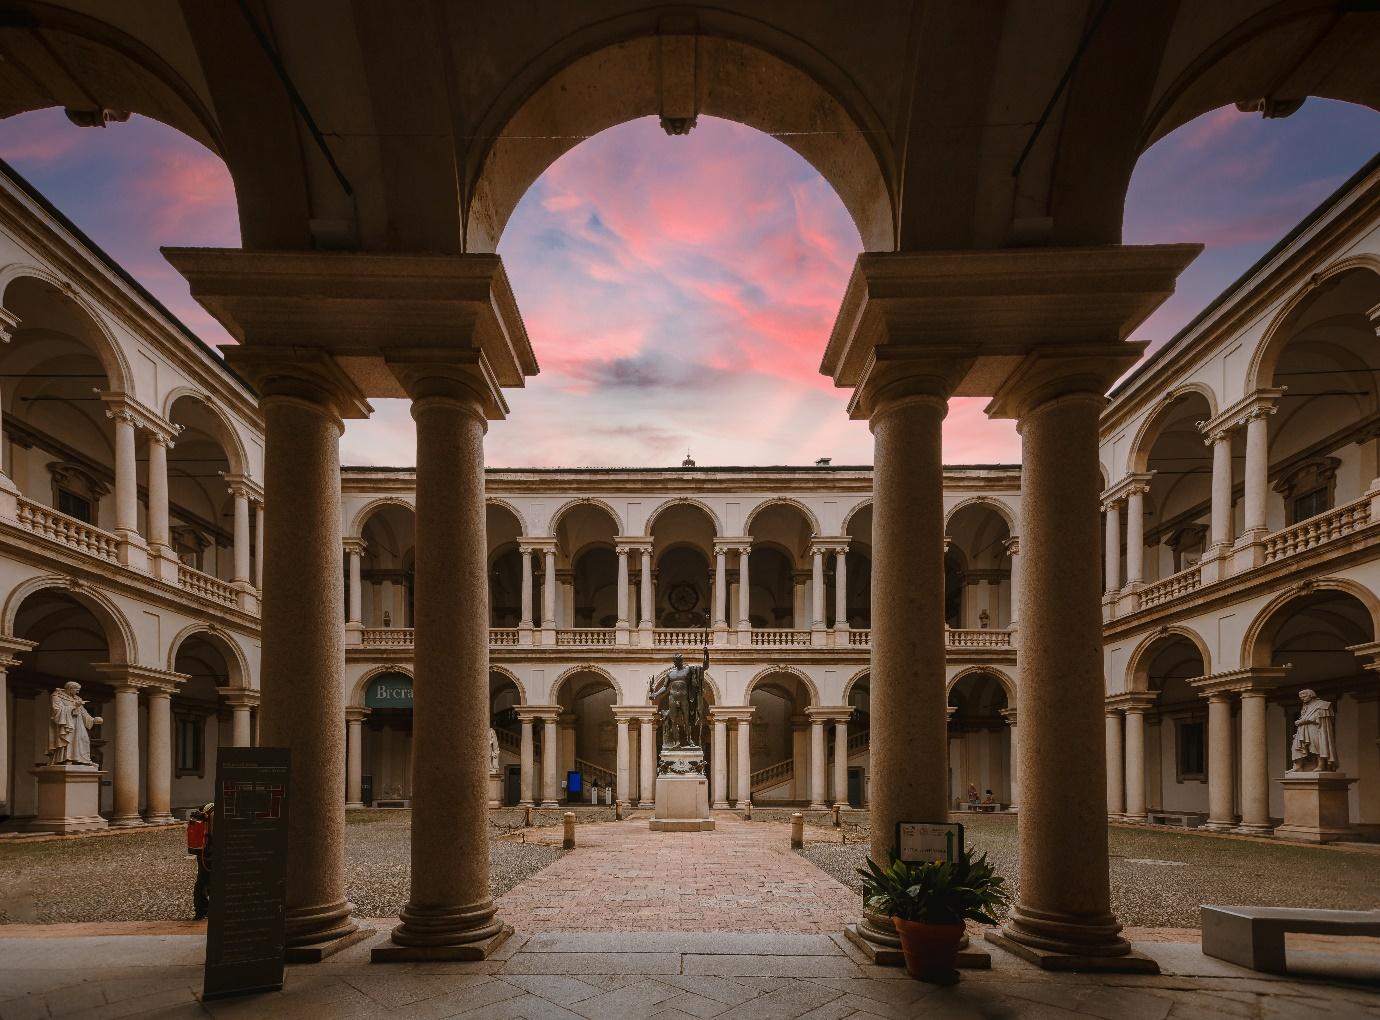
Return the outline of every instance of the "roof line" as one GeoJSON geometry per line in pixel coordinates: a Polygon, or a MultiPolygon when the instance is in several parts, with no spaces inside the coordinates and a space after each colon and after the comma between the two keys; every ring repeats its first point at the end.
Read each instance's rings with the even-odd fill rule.
{"type": "MultiPolygon", "coordinates": [[[[688,474],[717,472],[764,473],[873,471],[873,465],[831,465],[827,466],[805,465],[725,465],[688,468],[679,466],[649,467],[506,467],[486,466],[487,472],[512,472],[545,474],[568,473],[665,473],[688,474]]],[[[416,466],[341,465],[341,472],[375,473],[396,472],[416,472],[416,466]]],[[[1020,464],[961,464],[942,466],[945,471],[1000,470],[1021,470],[1020,464]]]]}

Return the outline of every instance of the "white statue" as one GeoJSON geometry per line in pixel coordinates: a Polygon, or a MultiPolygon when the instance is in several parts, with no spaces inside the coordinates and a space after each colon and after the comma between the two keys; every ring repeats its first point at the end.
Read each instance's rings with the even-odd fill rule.
{"type": "Polygon", "coordinates": [[[498,739],[494,728],[490,727],[488,733],[489,745],[490,773],[499,771],[500,755],[498,739]]]}
{"type": "Polygon", "coordinates": [[[94,765],[91,757],[90,728],[102,722],[101,717],[92,717],[86,709],[86,703],[79,696],[80,684],[68,681],[61,689],[52,690],[47,755],[48,763],[52,765],[73,764],[94,765]]]}
{"type": "Polygon", "coordinates": [[[1335,771],[1337,767],[1333,723],[1332,703],[1319,698],[1313,690],[1305,689],[1298,692],[1303,707],[1296,724],[1291,751],[1292,771],[1335,771]]]}

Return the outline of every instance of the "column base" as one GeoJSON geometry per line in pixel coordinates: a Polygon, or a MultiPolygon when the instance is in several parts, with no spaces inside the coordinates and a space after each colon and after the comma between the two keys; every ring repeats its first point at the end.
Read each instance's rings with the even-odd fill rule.
{"type": "Polygon", "coordinates": [[[986,940],[1046,970],[1159,974],[1159,966],[1153,959],[1135,951],[1120,934],[1121,927],[1111,914],[1093,916],[1054,914],[1021,907],[1017,905],[1001,929],[990,929],[983,934],[986,940]]]}
{"type": "Polygon", "coordinates": [[[561,807],[558,801],[552,800],[542,800],[539,806],[542,808],[549,808],[553,809],[561,807]]]}
{"type": "Polygon", "coordinates": [[[1264,539],[1269,533],[1263,529],[1243,533],[1237,540],[1231,549],[1230,572],[1232,576],[1264,564],[1264,539]]]}
{"type": "Polygon", "coordinates": [[[178,820],[169,813],[161,813],[163,814],[148,815],[143,818],[146,825],[175,824],[178,820]]]}
{"type": "Polygon", "coordinates": [[[1238,826],[1235,820],[1215,820],[1209,819],[1199,827],[1199,831],[1215,832],[1222,833],[1229,833],[1237,831],[1238,826]]]}
{"type": "Polygon", "coordinates": [[[807,805],[806,810],[813,811],[825,811],[829,810],[829,805],[819,802],[812,802],[807,805]]]}
{"type": "Polygon", "coordinates": [[[643,798],[637,802],[637,809],[641,810],[646,809],[654,809],[655,806],[654,801],[643,798]]]}
{"type": "Polygon", "coordinates": [[[1119,820],[1128,823],[1139,823],[1143,824],[1148,822],[1148,814],[1144,813],[1137,814],[1128,812],[1119,816],[1119,820]]]}
{"type": "Polygon", "coordinates": [[[122,565],[145,573],[149,573],[149,561],[148,548],[142,536],[135,531],[116,529],[115,533],[118,539],[117,552],[118,562],[122,565]]]}
{"type": "Polygon", "coordinates": [[[711,804],[711,810],[729,810],[730,806],[726,800],[718,800],[711,804]]]}
{"type": "Polygon", "coordinates": [[[513,933],[513,929],[504,923],[497,932],[475,942],[453,945],[417,946],[406,946],[394,944],[384,944],[374,948],[371,953],[371,962],[378,963],[409,962],[458,962],[487,960],[513,933]]]}
{"type": "Polygon", "coordinates": [[[1259,836],[1269,836],[1275,833],[1275,826],[1268,824],[1242,824],[1234,829],[1228,830],[1237,834],[1259,836]]]}
{"type": "MultiPolygon", "coordinates": [[[[904,956],[899,939],[889,919],[867,913],[862,921],[845,926],[844,935],[866,955],[871,963],[878,966],[904,966],[904,956]]],[[[991,954],[985,951],[973,949],[965,933],[955,960],[955,967],[959,969],[991,969],[991,954]]]]}
{"type": "Polygon", "coordinates": [[[287,946],[284,952],[284,961],[291,964],[318,963],[360,942],[373,937],[374,931],[369,928],[357,927],[347,933],[324,941],[298,946],[287,946]]]}
{"type": "Polygon", "coordinates": [[[128,815],[112,816],[108,824],[110,828],[125,828],[140,827],[146,824],[142,816],[136,814],[128,815]]]}
{"type": "Polygon", "coordinates": [[[359,809],[363,809],[365,806],[362,801],[350,801],[345,804],[346,810],[359,809]]]}
{"type": "Polygon", "coordinates": [[[393,929],[390,942],[376,947],[372,951],[373,962],[399,962],[423,960],[465,960],[486,959],[513,930],[498,918],[495,903],[490,897],[478,902],[456,906],[434,907],[418,907],[408,903],[400,913],[401,923],[393,929]]]}

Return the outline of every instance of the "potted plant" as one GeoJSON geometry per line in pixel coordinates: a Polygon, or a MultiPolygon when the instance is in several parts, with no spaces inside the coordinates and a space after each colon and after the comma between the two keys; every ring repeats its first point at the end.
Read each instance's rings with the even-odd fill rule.
{"type": "Polygon", "coordinates": [[[858,872],[862,877],[865,910],[891,917],[899,936],[908,973],[917,979],[946,984],[958,980],[955,961],[968,919],[996,924],[993,912],[1011,901],[1004,880],[983,855],[975,859],[971,851],[964,849],[956,860],[912,864],[897,860],[884,868],[869,858],[858,872]]]}

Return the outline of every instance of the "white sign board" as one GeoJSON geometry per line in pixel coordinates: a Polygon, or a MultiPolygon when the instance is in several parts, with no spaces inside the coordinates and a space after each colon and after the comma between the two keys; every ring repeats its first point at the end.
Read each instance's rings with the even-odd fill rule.
{"type": "Polygon", "coordinates": [[[899,822],[897,826],[898,859],[910,863],[914,863],[957,860],[963,849],[963,828],[962,824],[899,822]]]}

